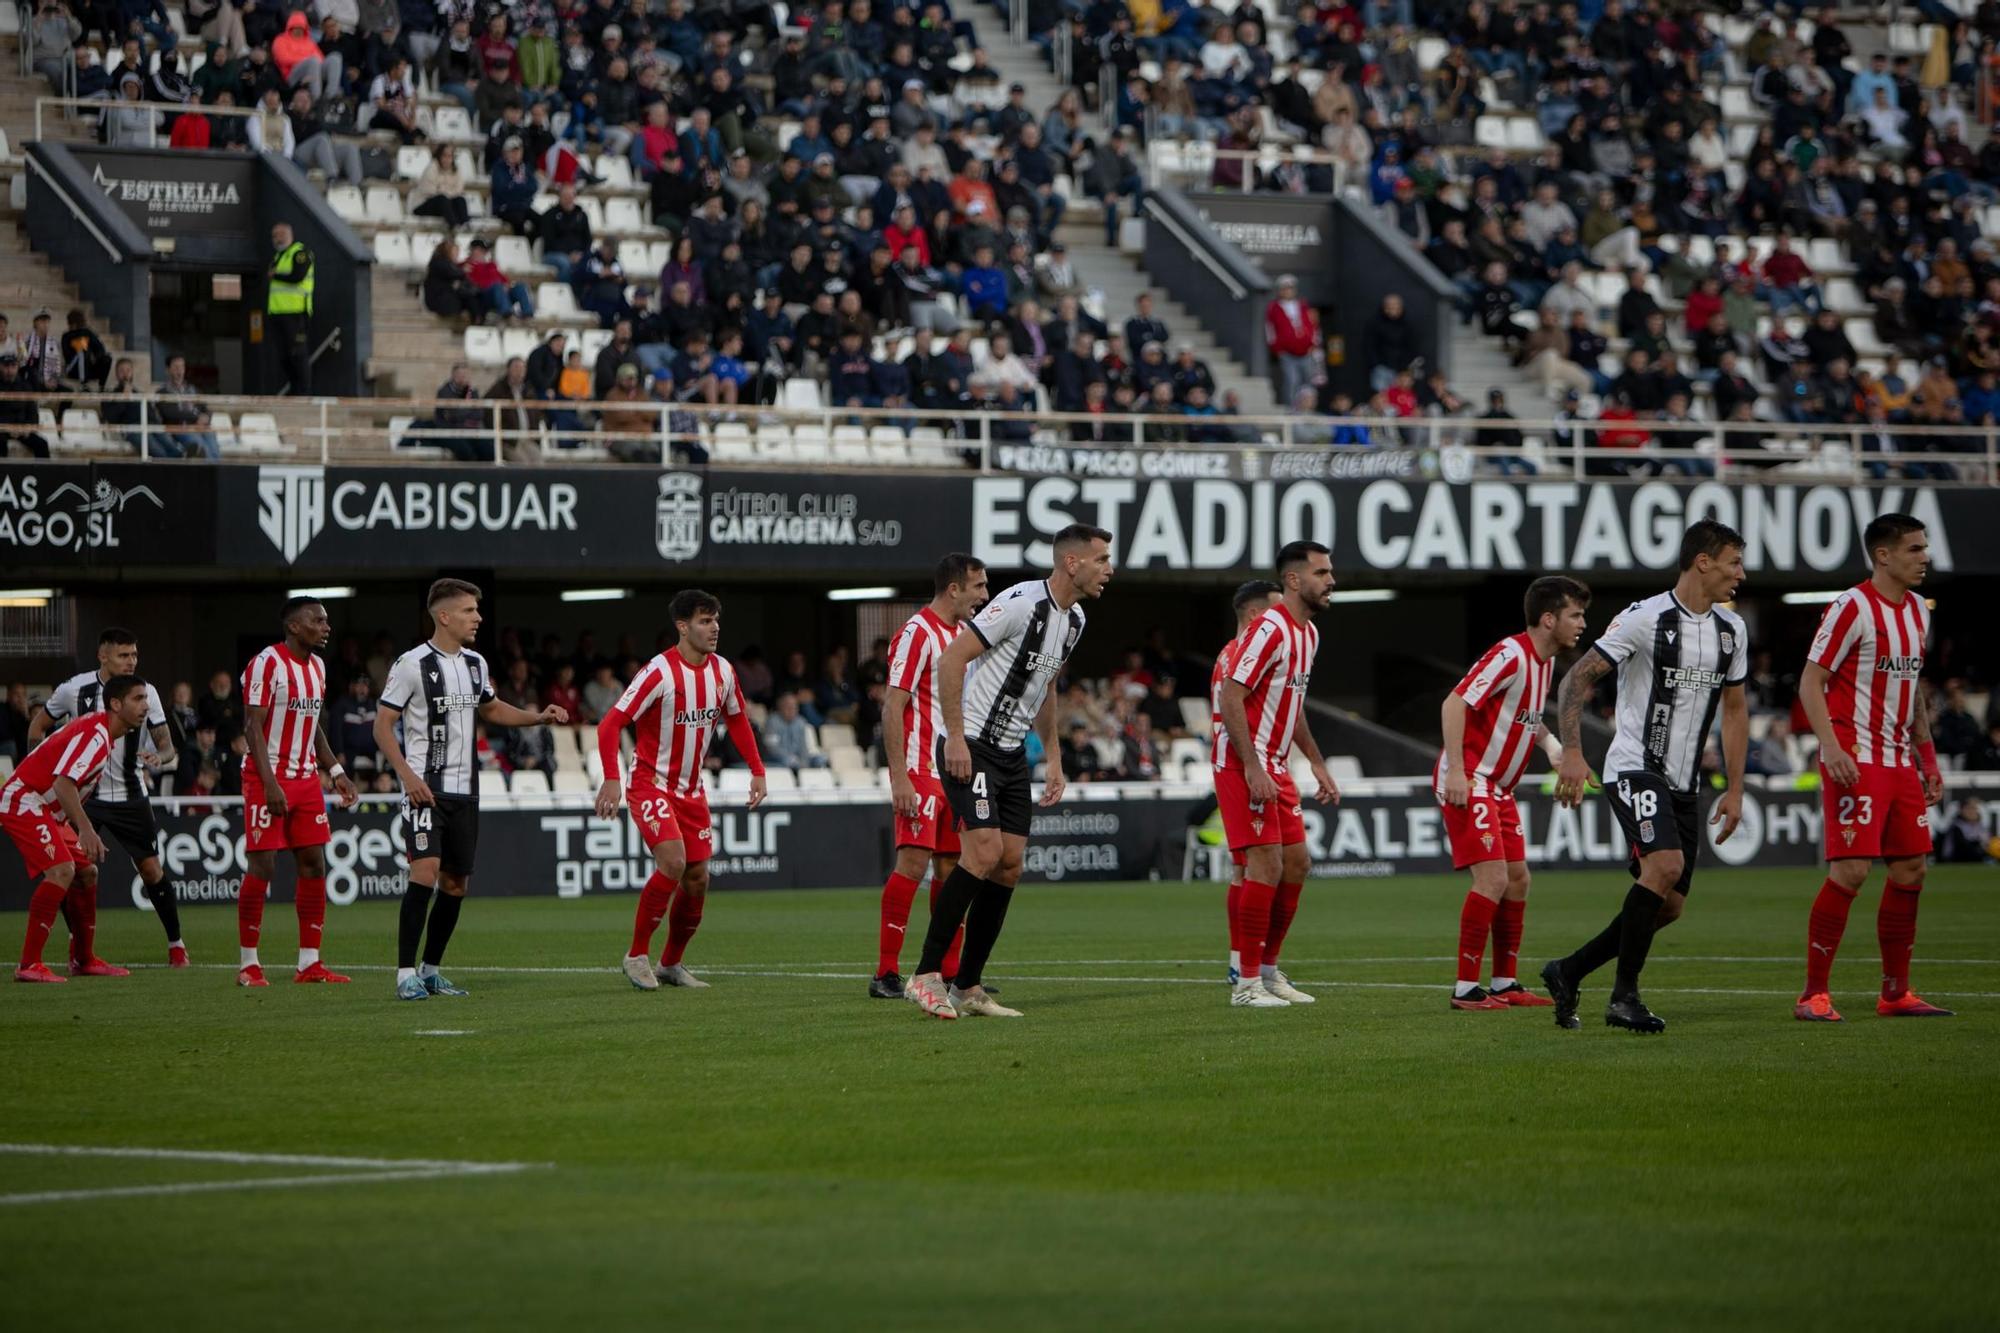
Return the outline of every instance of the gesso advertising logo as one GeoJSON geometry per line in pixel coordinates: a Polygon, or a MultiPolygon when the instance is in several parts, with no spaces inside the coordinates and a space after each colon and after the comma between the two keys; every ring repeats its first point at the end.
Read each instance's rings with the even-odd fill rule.
{"type": "MultiPolygon", "coordinates": [[[[404,881],[404,848],[400,826],[392,812],[370,811],[346,819],[334,811],[327,849],[327,894],[330,903],[345,906],[364,898],[392,899],[401,897],[404,881]]],[[[247,869],[240,811],[230,810],[203,815],[190,832],[179,819],[180,828],[162,835],[161,860],[183,902],[234,902],[247,869]]],[[[134,907],[151,910],[136,872],[130,886],[134,907]]]]}

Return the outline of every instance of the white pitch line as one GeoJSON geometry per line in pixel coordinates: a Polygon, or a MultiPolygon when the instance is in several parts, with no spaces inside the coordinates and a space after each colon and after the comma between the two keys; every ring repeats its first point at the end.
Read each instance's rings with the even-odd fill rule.
{"type": "Polygon", "coordinates": [[[535,1164],[517,1163],[485,1163],[446,1159],[394,1159],[302,1154],[275,1154],[222,1150],[194,1150],[163,1148],[17,1143],[0,1143],[0,1154],[15,1155],[93,1157],[223,1163],[241,1165],[303,1166],[373,1170],[425,1169],[458,1170],[495,1168],[520,1169],[535,1164]]]}
{"type": "Polygon", "coordinates": [[[331,1185],[508,1174],[545,1167],[549,1164],[509,1162],[480,1162],[434,1159],[387,1159],[298,1154],[266,1154],[229,1151],[14,1143],[0,1143],[0,1155],[102,1158],[282,1166],[313,1166],[339,1168],[342,1174],[179,1182],[150,1185],[28,1192],[0,1195],[0,1207],[109,1198],[178,1195],[248,1189],[303,1188],[331,1185]]]}
{"type": "Polygon", "coordinates": [[[479,1170],[431,1169],[194,1182],[154,1185],[54,1191],[0,1195],[0,1207],[149,1196],[183,1195],[253,1189],[300,1188],[363,1183],[411,1181],[507,1173],[528,1168],[514,1163],[479,1170]]]}
{"type": "Polygon", "coordinates": [[[455,1037],[473,1035],[476,1030],[456,1029],[432,1029],[428,1030],[414,1030],[413,1035],[421,1037],[455,1037]]]}

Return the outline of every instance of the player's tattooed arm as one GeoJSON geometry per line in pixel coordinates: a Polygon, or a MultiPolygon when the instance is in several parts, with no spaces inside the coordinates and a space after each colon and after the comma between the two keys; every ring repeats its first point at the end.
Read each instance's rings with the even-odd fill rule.
{"type": "Polygon", "coordinates": [[[1558,728],[1562,749],[1557,775],[1556,795],[1559,803],[1574,806],[1581,804],[1590,774],[1581,746],[1581,721],[1583,710],[1594,692],[1597,681],[1611,669],[1612,663],[1602,652],[1586,652],[1564,677],[1558,697],[1558,728]]]}
{"type": "Polygon", "coordinates": [[[1912,713],[1911,742],[1919,757],[1918,767],[1926,804],[1935,806],[1944,796],[1944,784],[1941,771],[1935,763],[1929,701],[1923,689],[1918,687],[1912,713]]]}

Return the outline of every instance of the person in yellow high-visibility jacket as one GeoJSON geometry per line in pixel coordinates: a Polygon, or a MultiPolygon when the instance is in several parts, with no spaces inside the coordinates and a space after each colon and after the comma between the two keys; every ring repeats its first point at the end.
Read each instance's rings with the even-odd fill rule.
{"type": "Polygon", "coordinates": [[[295,241],[289,224],[280,222],[272,227],[273,258],[267,271],[266,335],[274,347],[279,374],[290,383],[280,391],[303,397],[311,392],[310,327],[315,279],[314,258],[309,248],[295,241]]]}

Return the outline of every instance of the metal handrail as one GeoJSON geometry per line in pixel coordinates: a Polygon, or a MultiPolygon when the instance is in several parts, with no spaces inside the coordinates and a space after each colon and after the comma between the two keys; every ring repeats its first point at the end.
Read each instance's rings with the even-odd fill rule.
{"type": "Polygon", "coordinates": [[[1167,210],[1149,195],[1144,202],[1148,214],[1167,228],[1187,251],[1227,287],[1235,300],[1241,301],[1247,298],[1249,292],[1212,257],[1207,246],[1200,243],[1175,221],[1167,210]]]}
{"type": "Polygon", "coordinates": [[[259,114],[255,108],[222,107],[193,103],[188,104],[139,100],[135,101],[113,97],[101,98],[87,98],[42,96],[35,99],[35,139],[44,139],[44,107],[66,110],[86,110],[101,114],[109,110],[145,110],[155,112],[155,118],[149,126],[150,147],[158,147],[160,143],[158,115],[176,116],[190,114],[207,117],[218,116],[252,120],[259,114]]]}
{"type": "MultiPolygon", "coordinates": [[[[1368,475],[1359,460],[1384,454],[1430,451],[1444,476],[1468,476],[1482,456],[1515,454],[1470,443],[1489,422],[1473,416],[1410,417],[1255,415],[1200,417],[1148,414],[1105,416],[1065,412],[937,412],[908,408],[822,407],[818,409],[589,400],[297,398],[209,395],[198,400],[207,411],[275,417],[276,448],[242,455],[255,461],[384,462],[413,460],[391,441],[387,418],[406,415],[418,419],[397,436],[406,445],[477,439],[492,443],[496,464],[508,465],[509,445],[537,462],[592,461],[597,449],[572,450],[563,443],[644,445],[628,452],[670,463],[675,449],[695,445],[711,449],[738,427],[753,443],[764,425],[804,433],[811,447],[757,447],[755,466],[824,466],[844,426],[936,429],[941,441],[918,440],[918,466],[959,467],[962,458],[982,471],[1090,471],[1105,452],[1137,449],[1163,458],[1146,476],[1193,476],[1241,464],[1271,476],[1283,471],[1247,461],[1281,451],[1356,460],[1333,470],[1346,475],[1368,475]],[[1257,438],[1197,443],[1159,439],[1157,429],[1238,431],[1257,438]],[[646,414],[651,420],[644,430],[600,430],[605,415],[646,414]],[[1103,441],[1071,442],[1068,428],[1080,424],[1108,433],[1103,441]],[[1336,428],[1366,433],[1368,443],[1327,443],[1336,428]],[[438,411],[464,415],[464,424],[439,426],[434,419],[438,411]],[[526,430],[507,425],[510,410],[528,414],[526,430]],[[1014,449],[1065,450],[1069,453],[1019,456],[1014,449]],[[1005,438],[1025,424],[1032,434],[1025,442],[1005,438]],[[557,427],[553,413],[571,414],[577,424],[557,427]]],[[[1691,473],[1753,477],[1784,464],[1818,464],[1815,476],[1866,483],[1872,462],[1942,464],[1951,476],[1937,479],[1943,485],[2000,485],[2000,427],[1887,427],[1903,453],[1864,454],[1865,425],[1508,419],[1499,424],[1524,436],[1523,450],[1576,475],[1600,475],[1592,465],[1679,465],[1691,473]],[[1732,436],[1782,439],[1779,448],[1732,446],[1732,436]],[[1646,436],[1635,448],[1600,444],[1606,434],[1646,436]],[[1954,452],[1925,453],[1929,441],[1944,441],[1954,452]],[[1662,434],[1684,439],[1684,444],[1662,443],[1662,434]]],[[[52,410],[95,410],[107,451],[115,438],[197,434],[200,426],[163,426],[156,417],[164,395],[0,394],[52,410]],[[136,401],[143,407],[137,425],[104,425],[104,407],[136,401]]]]}
{"type": "Polygon", "coordinates": [[[80,221],[105,249],[110,260],[115,264],[123,262],[123,254],[105,235],[90,216],[71,195],[51,171],[31,154],[25,159],[33,171],[40,176],[76,219],[80,221]]]}

